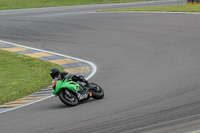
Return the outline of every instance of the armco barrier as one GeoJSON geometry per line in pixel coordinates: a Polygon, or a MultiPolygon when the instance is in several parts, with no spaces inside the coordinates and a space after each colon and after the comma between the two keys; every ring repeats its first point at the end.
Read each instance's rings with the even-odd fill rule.
{"type": "Polygon", "coordinates": [[[200,0],[187,0],[187,4],[189,5],[193,4],[197,4],[200,3],[200,0]]]}
{"type": "Polygon", "coordinates": [[[193,4],[198,4],[200,1],[200,0],[193,0],[193,4]]]}
{"type": "Polygon", "coordinates": [[[189,5],[193,4],[193,1],[195,0],[187,0],[187,4],[189,5]]]}

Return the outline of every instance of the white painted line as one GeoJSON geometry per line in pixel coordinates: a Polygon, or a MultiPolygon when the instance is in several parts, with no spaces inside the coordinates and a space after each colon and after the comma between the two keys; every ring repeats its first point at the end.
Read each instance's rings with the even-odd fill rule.
{"type": "Polygon", "coordinates": [[[200,13],[190,12],[162,12],[148,11],[118,11],[114,12],[87,12],[90,13],[143,13],[156,14],[189,14],[196,15],[200,15],[200,13]]]}
{"type": "Polygon", "coordinates": [[[84,60],[70,56],[57,53],[43,50],[30,47],[17,44],[5,41],[0,40],[0,42],[1,42],[13,45],[26,48],[38,51],[45,52],[47,53],[56,55],[64,57],[69,58],[76,60],[78,60],[82,62],[84,62],[88,64],[92,67],[92,71],[88,77],[85,78],[88,79],[92,77],[96,72],[97,71],[97,67],[94,63],[84,60]]]}
{"type": "Polygon", "coordinates": [[[155,12],[147,11],[131,11],[135,13],[137,12],[140,13],[148,13],[157,14],[155,13],[160,14],[187,14],[200,15],[200,13],[190,12],[157,12],[153,11],[155,12]]]}
{"type": "MultiPolygon", "coordinates": [[[[92,69],[90,73],[91,74],[86,77],[87,81],[89,79],[96,73],[97,69],[96,65],[93,63],[88,61],[73,57],[57,53],[47,51],[39,49],[34,48],[21,45],[5,41],[1,40],[0,41],[1,42],[6,43],[12,45],[26,48],[34,50],[48,53],[64,57],[69,58],[76,60],[78,60],[82,62],[84,62],[88,64],[92,67],[92,69]]],[[[48,96],[44,98],[31,102],[30,103],[15,107],[4,111],[0,112],[0,114],[3,113],[13,110],[23,107],[30,105],[34,103],[36,103],[49,98],[54,96],[55,95],[52,95],[48,96]]]]}
{"type": "Polygon", "coordinates": [[[200,132],[200,131],[196,131],[194,132],[191,133],[196,133],[200,132]]]}
{"type": "Polygon", "coordinates": [[[31,102],[27,104],[23,104],[23,105],[12,108],[4,111],[0,112],[0,114],[3,113],[13,110],[23,107],[30,105],[34,103],[36,103],[43,100],[47,99],[55,95],[51,95],[49,96],[44,98],[31,102]]]}

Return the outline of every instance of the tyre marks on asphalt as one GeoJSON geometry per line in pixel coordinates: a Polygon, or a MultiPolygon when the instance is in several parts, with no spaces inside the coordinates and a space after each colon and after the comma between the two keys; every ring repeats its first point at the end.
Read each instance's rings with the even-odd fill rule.
{"type": "MultiPolygon", "coordinates": [[[[3,50],[16,53],[21,54],[35,58],[36,58],[60,65],[60,66],[64,67],[64,70],[72,74],[83,74],[84,76],[89,78],[89,77],[93,76],[96,71],[96,67],[93,63],[79,59],[51,52],[33,48],[28,47],[20,45],[2,41],[0,39],[0,49],[3,50]]],[[[52,96],[52,88],[53,87],[49,86],[48,87],[23,98],[18,99],[12,102],[5,103],[1,105],[0,106],[0,113],[6,112],[12,110],[40,101],[48,98],[52,96]]]]}

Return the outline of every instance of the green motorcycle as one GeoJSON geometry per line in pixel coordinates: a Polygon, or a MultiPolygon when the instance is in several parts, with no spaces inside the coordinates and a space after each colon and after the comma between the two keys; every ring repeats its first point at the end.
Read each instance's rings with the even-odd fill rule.
{"type": "Polygon", "coordinates": [[[65,104],[69,106],[76,106],[79,102],[87,100],[91,98],[91,97],[95,99],[102,99],[104,96],[104,92],[102,88],[98,85],[94,83],[83,83],[78,81],[78,82],[73,81],[71,75],[67,76],[62,80],[58,80],[53,82],[53,89],[52,91],[55,96],[58,96],[61,101],[65,104]]]}

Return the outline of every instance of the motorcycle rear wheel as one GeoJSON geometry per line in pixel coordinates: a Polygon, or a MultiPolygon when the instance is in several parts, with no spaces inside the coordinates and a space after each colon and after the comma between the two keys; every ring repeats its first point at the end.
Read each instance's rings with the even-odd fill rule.
{"type": "Polygon", "coordinates": [[[59,99],[65,104],[69,106],[76,106],[78,104],[78,100],[76,96],[75,96],[71,93],[69,92],[71,96],[72,97],[67,96],[63,90],[59,95],[59,99]]]}
{"type": "Polygon", "coordinates": [[[92,85],[94,85],[98,88],[95,89],[93,89],[89,90],[92,92],[92,98],[97,99],[102,99],[104,96],[104,92],[102,88],[98,85],[94,83],[90,83],[92,85]],[[97,89],[97,90],[96,91],[96,89],[97,89]]]}

